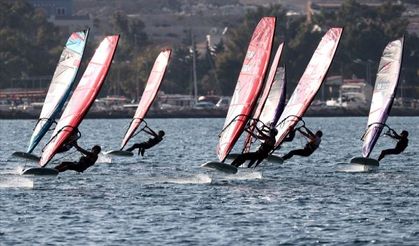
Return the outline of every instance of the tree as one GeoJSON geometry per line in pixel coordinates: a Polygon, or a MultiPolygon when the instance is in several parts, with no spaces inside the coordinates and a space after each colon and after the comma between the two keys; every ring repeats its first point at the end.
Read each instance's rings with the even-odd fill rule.
{"type": "Polygon", "coordinates": [[[0,1],[0,87],[5,87],[10,85],[10,79],[33,75],[52,75],[65,41],[65,35],[59,32],[59,30],[47,21],[46,17],[42,11],[34,10],[31,5],[22,0],[14,1],[0,1]]]}

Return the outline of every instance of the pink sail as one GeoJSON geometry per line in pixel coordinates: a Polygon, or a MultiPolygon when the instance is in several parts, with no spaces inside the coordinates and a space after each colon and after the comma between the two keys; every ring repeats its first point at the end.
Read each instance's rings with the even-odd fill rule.
{"type": "Polygon", "coordinates": [[[239,137],[242,133],[246,124],[255,105],[262,86],[263,81],[268,64],[270,56],[276,21],[275,17],[263,17],[259,23],[254,32],[249,45],[243,64],[230,105],[226,118],[223,130],[220,135],[219,143],[217,147],[217,154],[219,159],[223,162],[231,150],[239,137]]]}
{"type": "Polygon", "coordinates": [[[340,40],[343,29],[341,28],[331,28],[323,37],[312,57],[306,69],[293,93],[288,102],[279,120],[277,127],[278,133],[276,139],[277,139],[275,147],[278,148],[285,138],[298,122],[299,120],[304,114],[310,105],[321,85],[333,59],[336,50],[340,40]]]}
{"type": "Polygon", "coordinates": [[[125,148],[124,147],[133,135],[138,127],[144,119],[156,96],[159,89],[168,65],[169,60],[171,53],[171,49],[167,49],[162,51],[156,59],[149,77],[144,91],[140,101],[133,119],[131,122],[130,126],[126,133],[121,145],[121,149],[125,148]]]}
{"type": "Polygon", "coordinates": [[[380,62],[374,89],[370,111],[367,125],[367,129],[363,139],[364,139],[362,150],[363,157],[368,157],[373,149],[381,133],[390,111],[396,92],[402,60],[404,38],[400,38],[400,39],[390,42],[385,48],[382,56],[380,62]]]}
{"type": "Polygon", "coordinates": [[[84,73],[78,85],[72,95],[61,117],[49,142],[45,147],[42,154],[39,164],[43,167],[51,160],[58,150],[71,134],[72,130],[78,127],[90,108],[100,90],[111,65],[112,60],[119,40],[119,35],[106,36],[95,52],[84,73]]]}
{"type": "MultiPolygon", "coordinates": [[[[271,89],[274,82],[275,77],[280,60],[283,48],[283,43],[281,43],[278,48],[272,63],[270,69],[265,85],[263,92],[260,98],[259,99],[257,106],[253,114],[253,119],[258,120],[264,108],[267,99],[270,94],[271,89]]],[[[245,152],[249,152],[252,141],[252,135],[248,133],[245,140],[244,151],[245,152]]],[[[251,125],[250,131],[253,131],[256,125],[256,120],[252,126],[251,125]]],[[[268,122],[263,122],[266,123],[268,122]]]]}

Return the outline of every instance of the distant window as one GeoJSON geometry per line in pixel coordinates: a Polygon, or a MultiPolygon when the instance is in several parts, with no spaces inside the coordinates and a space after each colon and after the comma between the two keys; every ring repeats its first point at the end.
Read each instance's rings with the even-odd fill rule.
{"type": "Polygon", "coordinates": [[[59,16],[64,16],[65,14],[65,8],[57,8],[56,11],[56,15],[59,16]]]}

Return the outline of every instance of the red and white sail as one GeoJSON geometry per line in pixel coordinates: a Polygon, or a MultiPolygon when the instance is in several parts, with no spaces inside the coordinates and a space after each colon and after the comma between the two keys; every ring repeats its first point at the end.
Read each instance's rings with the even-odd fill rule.
{"type": "MultiPolygon", "coordinates": [[[[252,118],[256,120],[258,120],[265,106],[266,101],[270,93],[275,77],[280,60],[283,48],[283,43],[281,43],[278,48],[274,58],[271,65],[266,82],[264,87],[263,92],[259,99],[257,106],[253,114],[252,118]]],[[[248,152],[250,150],[250,146],[252,142],[252,136],[249,132],[245,139],[244,152],[248,152]]],[[[253,124],[249,130],[253,131],[256,125],[257,124],[253,124]]],[[[274,109],[275,111],[276,107],[276,105],[274,109]]],[[[263,122],[266,123],[268,122],[263,122]]]]}
{"type": "Polygon", "coordinates": [[[96,50],[83,75],[78,85],[72,95],[57,125],[50,141],[44,148],[39,164],[43,167],[51,160],[58,150],[71,134],[73,129],[77,128],[85,116],[100,90],[111,65],[112,60],[118,44],[119,35],[114,35],[112,36],[108,36],[104,39],[96,50]]]}
{"type": "Polygon", "coordinates": [[[275,17],[265,17],[260,20],[252,36],[243,64],[236,86],[225,121],[224,128],[220,135],[219,143],[217,147],[217,154],[219,159],[223,161],[231,150],[239,137],[241,135],[257,101],[258,96],[262,87],[263,81],[268,64],[270,56],[276,21],[275,17]]]}
{"type": "Polygon", "coordinates": [[[343,29],[341,28],[331,28],[323,37],[314,53],[299,82],[288,102],[279,120],[277,127],[278,133],[276,137],[276,143],[275,147],[278,148],[285,138],[298,122],[307,110],[318,91],[330,66],[341,37],[343,29]]]}
{"type": "Polygon", "coordinates": [[[364,141],[362,149],[362,153],[364,157],[368,157],[373,149],[382,131],[384,125],[387,119],[394,100],[399,78],[399,76],[402,60],[404,38],[399,39],[391,42],[384,49],[380,62],[374,89],[367,126],[366,132],[364,136],[364,141]]]}
{"type": "Polygon", "coordinates": [[[167,68],[169,61],[171,53],[171,49],[167,49],[162,51],[156,59],[149,77],[147,82],[146,87],[143,93],[135,114],[129,128],[126,133],[123,140],[121,146],[122,150],[133,135],[138,127],[144,119],[148,111],[156,97],[167,68]]]}

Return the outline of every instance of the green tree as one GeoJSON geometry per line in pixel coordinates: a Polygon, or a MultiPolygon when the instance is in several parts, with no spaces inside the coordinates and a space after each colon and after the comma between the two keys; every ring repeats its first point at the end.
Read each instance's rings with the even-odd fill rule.
{"type": "Polygon", "coordinates": [[[21,77],[37,75],[52,75],[65,41],[65,35],[59,32],[52,24],[48,22],[43,12],[34,10],[32,6],[22,0],[14,1],[0,1],[0,87],[5,87],[10,85],[10,80],[17,77],[21,77]]]}

